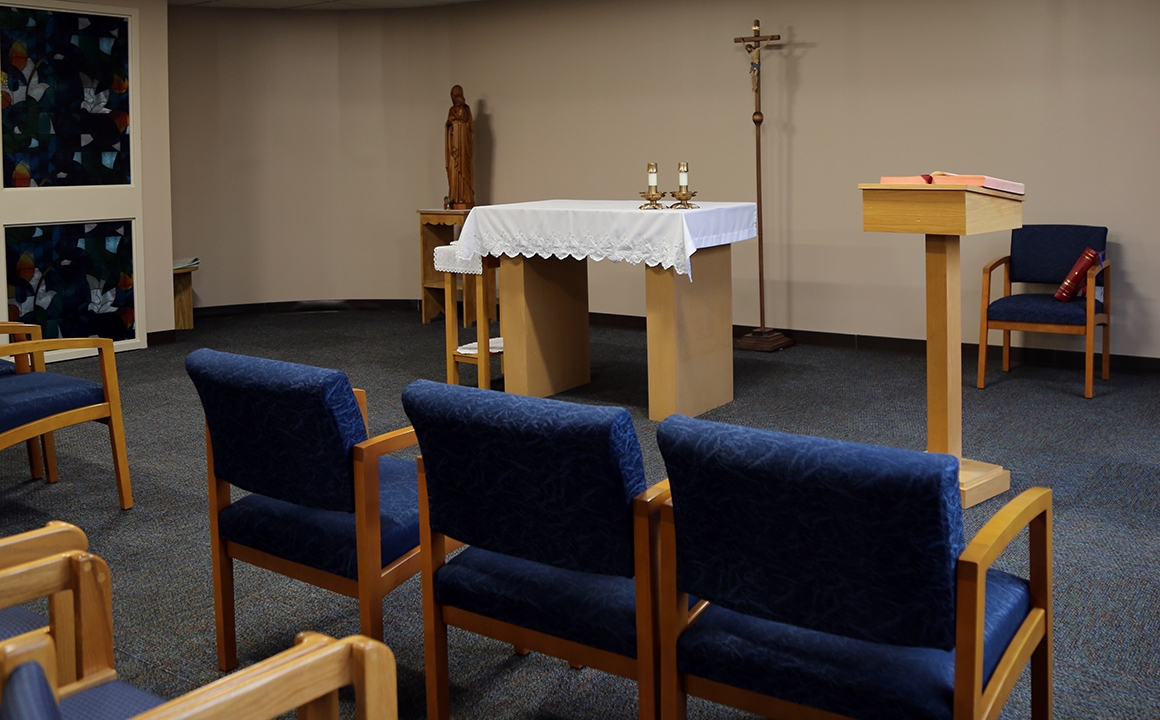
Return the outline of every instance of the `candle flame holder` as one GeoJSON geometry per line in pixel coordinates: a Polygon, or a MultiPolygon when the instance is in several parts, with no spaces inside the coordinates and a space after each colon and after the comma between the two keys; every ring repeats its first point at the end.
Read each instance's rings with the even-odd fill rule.
{"type": "Polygon", "coordinates": [[[640,193],[641,197],[648,201],[639,207],[639,209],[646,210],[659,210],[665,208],[658,201],[668,193],[663,191],[659,191],[655,185],[650,185],[648,191],[640,193]]]}
{"type": "Polygon", "coordinates": [[[678,190],[671,193],[672,197],[679,201],[669,206],[669,209],[692,209],[700,207],[689,202],[697,193],[694,191],[690,192],[687,185],[681,185],[678,190]]]}

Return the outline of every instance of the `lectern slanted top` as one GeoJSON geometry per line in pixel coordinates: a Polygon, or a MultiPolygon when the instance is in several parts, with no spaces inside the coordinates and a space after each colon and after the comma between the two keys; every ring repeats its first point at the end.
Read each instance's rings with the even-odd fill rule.
{"type": "Polygon", "coordinates": [[[928,451],[953,454],[961,459],[960,483],[963,506],[967,507],[1009,490],[1011,474],[1000,466],[962,458],[962,357],[960,236],[1022,228],[1022,195],[965,185],[902,185],[862,184],[864,230],[870,232],[924,233],[926,241],[928,451]]]}

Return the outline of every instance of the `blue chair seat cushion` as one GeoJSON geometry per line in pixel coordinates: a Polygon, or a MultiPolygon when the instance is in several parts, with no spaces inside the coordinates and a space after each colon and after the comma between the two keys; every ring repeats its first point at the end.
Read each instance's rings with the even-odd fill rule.
{"type": "Polygon", "coordinates": [[[435,575],[435,596],[438,603],[581,644],[632,658],[637,656],[635,583],[632,579],[611,575],[595,574],[560,568],[471,546],[454,556],[435,575]]]}
{"type": "Polygon", "coordinates": [[[50,623],[47,618],[22,607],[16,606],[0,610],[0,640],[5,640],[46,626],[50,623]]]}
{"type": "Polygon", "coordinates": [[[164,699],[133,687],[121,681],[113,680],[95,686],[60,701],[60,713],[62,720],[125,720],[154,708],[164,703],[164,699]]]}
{"type": "Polygon", "coordinates": [[[46,372],[31,372],[19,374],[0,375],[0,432],[4,432],[62,412],[105,402],[103,387],[99,384],[88,380],[46,372]]]}
{"type": "MultiPolygon", "coordinates": [[[[954,679],[954,650],[881,644],[805,629],[758,618],[710,605],[678,640],[678,667],[681,672],[765,695],[862,720],[908,719],[913,720],[951,720],[953,713],[954,679]]],[[[1005,572],[988,571],[984,639],[984,684],[989,678],[1030,609],[1030,592],[1026,581],[1005,572]]]]}
{"type": "MultiPolygon", "coordinates": [[[[1049,294],[1028,293],[1013,295],[997,299],[988,306],[987,314],[988,320],[993,321],[1077,325],[1086,325],[1086,298],[1075,298],[1067,302],[1061,302],[1049,294]]],[[[1097,299],[1094,310],[1098,314],[1103,313],[1103,303],[1097,299]]]]}
{"type": "Polygon", "coordinates": [[[60,720],[61,713],[55,697],[42,667],[37,662],[27,662],[18,666],[11,671],[4,685],[3,697],[0,701],[0,720],[60,720]]]}
{"type": "Polygon", "coordinates": [[[9,360],[0,359],[0,377],[10,375],[14,375],[17,371],[15,363],[9,360]]]}
{"type": "MultiPolygon", "coordinates": [[[[219,531],[221,538],[291,561],[357,581],[356,523],[354,513],[305,507],[253,493],[227,506],[219,515],[219,531]]],[[[379,461],[380,499],[380,529],[383,566],[389,564],[419,544],[418,490],[416,463],[384,455],[379,461]]]]}

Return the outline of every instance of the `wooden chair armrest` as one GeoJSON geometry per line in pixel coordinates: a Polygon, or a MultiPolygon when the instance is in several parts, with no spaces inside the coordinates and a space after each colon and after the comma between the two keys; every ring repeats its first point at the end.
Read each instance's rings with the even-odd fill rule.
{"type": "Polygon", "coordinates": [[[85,533],[76,526],[62,521],[50,521],[45,527],[0,539],[0,570],[2,570],[53,555],[70,551],[88,551],[88,542],[85,533]]]}
{"type": "Polygon", "coordinates": [[[349,684],[355,684],[360,718],[385,720],[397,717],[397,695],[395,685],[395,662],[390,650],[380,642],[360,636],[352,636],[339,641],[320,636],[328,641],[311,640],[303,653],[300,647],[293,648],[135,717],[135,720],[192,720],[228,717],[250,720],[271,718],[297,708],[310,707],[313,701],[326,696],[349,684]]]}
{"type": "Polygon", "coordinates": [[[8,356],[18,354],[42,353],[55,350],[74,349],[83,349],[112,350],[114,341],[104,338],[54,338],[54,339],[23,341],[8,344],[0,347],[0,356],[8,356]]]}
{"type": "Polygon", "coordinates": [[[1101,273],[1111,268],[1111,261],[1109,260],[1104,262],[1101,266],[1094,265],[1089,268],[1087,272],[1087,278],[1092,281],[1101,273]]]}
{"type": "Polygon", "coordinates": [[[660,510],[661,505],[672,497],[668,478],[647,488],[633,499],[633,509],[634,515],[641,516],[642,514],[647,516],[656,515],[660,510]]]}
{"type": "Polygon", "coordinates": [[[983,268],[983,273],[987,275],[991,274],[994,270],[1000,266],[1010,263],[1010,255],[996,258],[986,264],[983,268]]]}
{"type": "Polygon", "coordinates": [[[417,438],[413,427],[410,426],[382,434],[359,443],[354,446],[354,458],[356,462],[366,462],[384,455],[409,447],[417,445],[417,438]]]}
{"type": "Polygon", "coordinates": [[[38,325],[7,321],[0,322],[0,334],[8,334],[15,342],[18,336],[21,341],[42,340],[42,328],[38,325]]]}
{"type": "Polygon", "coordinates": [[[1020,532],[1038,517],[1050,512],[1052,503],[1052,491],[1045,488],[1032,488],[1025,491],[1011,501],[992,517],[974,537],[959,557],[960,568],[964,564],[978,568],[980,573],[985,572],[999,555],[1020,532]]]}

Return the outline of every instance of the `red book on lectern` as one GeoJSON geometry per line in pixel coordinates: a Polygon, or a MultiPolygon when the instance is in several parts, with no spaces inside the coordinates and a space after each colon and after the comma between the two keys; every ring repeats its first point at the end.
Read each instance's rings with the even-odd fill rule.
{"type": "Polygon", "coordinates": [[[1090,248],[1085,248],[1080,257],[1076,262],[1066,278],[1054,295],[1056,299],[1064,302],[1069,301],[1080,287],[1084,277],[1090,268],[1100,261],[1099,253],[1090,248]]]}

